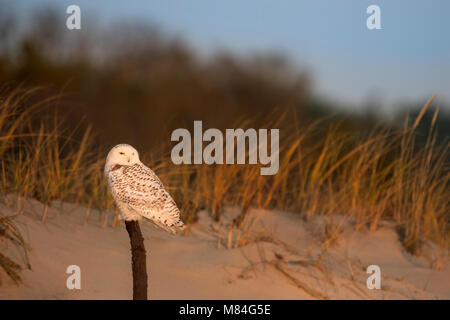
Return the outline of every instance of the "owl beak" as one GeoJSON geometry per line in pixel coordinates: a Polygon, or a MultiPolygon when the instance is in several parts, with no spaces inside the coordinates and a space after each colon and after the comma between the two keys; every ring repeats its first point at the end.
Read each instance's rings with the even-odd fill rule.
{"type": "Polygon", "coordinates": [[[129,164],[130,162],[130,157],[127,157],[127,160],[129,164]]]}

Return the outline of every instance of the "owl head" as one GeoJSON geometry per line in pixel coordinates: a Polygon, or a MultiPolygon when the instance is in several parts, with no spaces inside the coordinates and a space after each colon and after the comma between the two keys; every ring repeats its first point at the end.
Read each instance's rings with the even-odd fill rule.
{"type": "Polygon", "coordinates": [[[105,170],[111,170],[115,165],[122,166],[128,166],[133,165],[140,162],[138,151],[130,145],[126,144],[118,144],[111,149],[107,156],[105,170]]]}

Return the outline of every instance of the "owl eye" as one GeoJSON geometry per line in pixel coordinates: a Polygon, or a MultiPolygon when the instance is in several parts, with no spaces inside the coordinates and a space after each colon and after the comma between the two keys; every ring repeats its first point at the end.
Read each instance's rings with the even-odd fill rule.
{"type": "Polygon", "coordinates": [[[135,154],[133,151],[132,155],[134,156],[135,154]]]}
{"type": "Polygon", "coordinates": [[[119,154],[124,155],[124,152],[119,152],[119,154]]]}

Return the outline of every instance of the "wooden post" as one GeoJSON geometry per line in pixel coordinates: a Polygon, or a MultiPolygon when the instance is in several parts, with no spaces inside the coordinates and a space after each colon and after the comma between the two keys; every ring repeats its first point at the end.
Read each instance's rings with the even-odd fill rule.
{"type": "Polygon", "coordinates": [[[146,259],[146,253],[144,244],[144,240],[140,229],[138,221],[125,221],[126,228],[129,235],[130,239],[132,258],[133,289],[133,300],[147,300],[147,284],[148,276],[147,278],[146,259]]]}

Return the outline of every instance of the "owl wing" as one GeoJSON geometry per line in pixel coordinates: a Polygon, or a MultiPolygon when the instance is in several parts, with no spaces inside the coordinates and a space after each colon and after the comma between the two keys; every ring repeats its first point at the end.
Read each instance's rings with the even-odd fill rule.
{"type": "Polygon", "coordinates": [[[175,202],[165,189],[161,181],[151,169],[142,164],[137,164],[132,166],[127,166],[122,169],[122,174],[124,185],[123,199],[120,199],[126,204],[128,208],[133,210],[142,216],[150,220],[159,227],[173,234],[184,229],[184,225],[180,218],[180,212],[175,202]]]}

